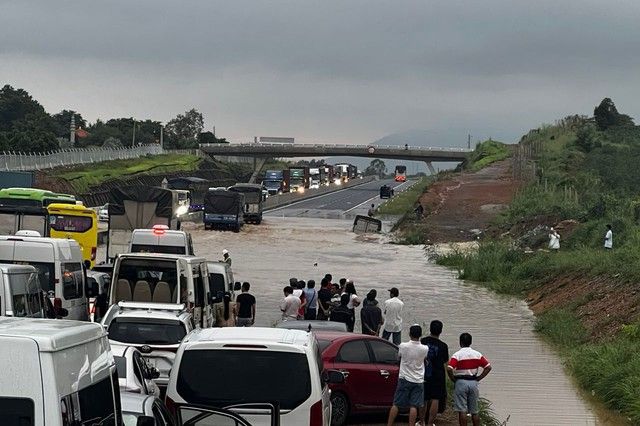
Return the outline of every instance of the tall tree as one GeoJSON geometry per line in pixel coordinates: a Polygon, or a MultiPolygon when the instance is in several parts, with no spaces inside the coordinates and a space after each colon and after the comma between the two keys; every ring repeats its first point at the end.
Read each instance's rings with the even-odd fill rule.
{"type": "Polygon", "coordinates": [[[613,101],[609,98],[604,98],[598,106],[594,110],[594,117],[599,130],[605,130],[610,127],[617,126],[634,126],[633,120],[629,115],[619,113],[613,101]]]}
{"type": "Polygon", "coordinates": [[[165,128],[169,139],[169,144],[179,148],[184,147],[196,146],[198,141],[198,136],[202,131],[204,127],[204,120],[203,115],[194,108],[182,114],[179,114],[173,119],[168,122],[165,128]]]}
{"type": "Polygon", "coordinates": [[[28,114],[46,114],[44,108],[26,91],[22,89],[15,89],[9,85],[5,85],[0,91],[0,131],[8,131],[12,130],[15,122],[25,119],[28,114]]]}
{"type": "Polygon", "coordinates": [[[373,159],[368,167],[365,169],[364,174],[366,176],[377,176],[381,178],[385,176],[387,172],[387,167],[383,160],[377,159],[373,159]]]}
{"type": "Polygon", "coordinates": [[[86,128],[87,124],[86,120],[82,116],[81,114],[71,110],[65,109],[51,117],[55,123],[56,127],[56,136],[65,138],[69,139],[70,131],[71,117],[74,116],[76,129],[81,128],[86,128]]]}

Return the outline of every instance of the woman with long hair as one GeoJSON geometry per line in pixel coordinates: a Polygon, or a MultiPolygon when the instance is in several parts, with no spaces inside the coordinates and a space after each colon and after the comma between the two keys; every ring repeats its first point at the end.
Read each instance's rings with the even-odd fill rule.
{"type": "Polygon", "coordinates": [[[234,308],[231,302],[231,296],[229,292],[225,292],[223,298],[222,302],[216,304],[216,327],[235,327],[235,321],[234,308]]]}
{"type": "Polygon", "coordinates": [[[349,295],[349,302],[347,306],[352,315],[353,320],[350,327],[349,331],[353,332],[353,324],[355,324],[355,308],[360,305],[361,302],[359,297],[357,295],[354,283],[350,280],[347,280],[344,289],[343,295],[345,294],[349,295]]]}

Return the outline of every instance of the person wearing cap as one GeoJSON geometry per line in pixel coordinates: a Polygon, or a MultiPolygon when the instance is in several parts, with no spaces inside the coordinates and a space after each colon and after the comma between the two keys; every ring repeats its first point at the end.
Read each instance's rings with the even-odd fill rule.
{"type": "Polygon", "coordinates": [[[227,263],[230,267],[232,263],[232,260],[227,249],[223,249],[222,253],[223,255],[223,262],[227,263]]]}
{"type": "Polygon", "coordinates": [[[398,381],[394,397],[393,405],[390,410],[387,425],[392,426],[398,414],[399,407],[404,407],[409,408],[409,426],[415,426],[418,412],[424,405],[424,381],[425,365],[428,361],[428,346],[421,344],[420,339],[422,335],[422,329],[419,325],[415,324],[410,327],[410,341],[399,344],[398,355],[400,362],[398,381]]]}
{"type": "Polygon", "coordinates": [[[378,305],[378,301],[376,299],[377,293],[375,289],[371,289],[363,302],[362,308],[360,312],[361,319],[362,333],[368,335],[379,336],[379,331],[383,323],[382,311],[378,305]]]}
{"type": "Polygon", "coordinates": [[[384,312],[383,339],[387,340],[391,337],[394,344],[399,345],[401,341],[402,318],[401,316],[404,304],[398,297],[399,295],[399,291],[395,286],[394,288],[389,289],[390,299],[386,300],[384,304],[384,312]]]}

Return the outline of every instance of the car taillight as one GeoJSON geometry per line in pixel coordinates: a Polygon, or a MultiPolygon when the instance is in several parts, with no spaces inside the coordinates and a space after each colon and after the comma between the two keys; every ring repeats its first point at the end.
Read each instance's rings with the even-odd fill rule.
{"type": "Polygon", "coordinates": [[[96,257],[97,249],[97,247],[92,247],[91,250],[91,260],[94,261],[95,261],[96,257]]]}
{"type": "Polygon", "coordinates": [[[323,426],[323,402],[324,401],[320,400],[311,406],[310,413],[310,417],[309,426],[323,426]]]}
{"type": "Polygon", "coordinates": [[[165,398],[165,405],[168,410],[173,417],[176,418],[177,413],[176,412],[176,403],[167,395],[165,398]]]}

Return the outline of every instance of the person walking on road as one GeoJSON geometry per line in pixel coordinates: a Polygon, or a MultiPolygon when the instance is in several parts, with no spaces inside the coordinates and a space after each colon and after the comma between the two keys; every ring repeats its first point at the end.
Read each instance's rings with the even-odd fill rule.
{"type": "Polygon", "coordinates": [[[422,334],[422,328],[418,325],[412,325],[409,331],[410,337],[410,341],[399,345],[398,356],[400,359],[400,364],[398,382],[394,397],[393,405],[390,409],[387,426],[392,426],[398,414],[399,407],[405,407],[409,408],[409,426],[415,426],[418,410],[422,408],[424,404],[424,384],[425,364],[427,363],[428,347],[420,343],[420,338],[422,334]]]}
{"type": "Polygon", "coordinates": [[[236,297],[236,326],[241,327],[246,327],[251,326],[255,323],[256,303],[255,297],[249,293],[250,287],[250,283],[244,282],[241,287],[242,293],[236,297]]]}
{"type": "Polygon", "coordinates": [[[340,301],[340,305],[332,310],[330,316],[330,321],[339,322],[344,323],[347,327],[347,331],[353,331],[353,318],[351,310],[347,307],[350,299],[348,294],[342,294],[340,301]]]}
{"type": "Polygon", "coordinates": [[[299,298],[293,295],[293,289],[290,285],[283,288],[284,298],[281,302],[280,307],[282,314],[282,320],[296,320],[298,317],[298,312],[301,302],[299,298]]]}
{"type": "Polygon", "coordinates": [[[479,352],[471,348],[472,340],[472,336],[468,333],[462,333],[459,338],[461,349],[452,355],[448,365],[447,372],[451,380],[454,381],[454,410],[458,412],[459,426],[467,426],[467,413],[471,414],[473,425],[480,426],[479,409],[478,401],[479,395],[478,383],[487,376],[491,370],[491,366],[488,360],[479,352]]]}
{"type": "Polygon", "coordinates": [[[372,289],[367,295],[363,302],[361,312],[360,310],[362,333],[368,335],[378,336],[381,327],[383,323],[382,311],[378,305],[378,301],[376,299],[377,293],[375,289],[372,289]]]}
{"type": "Polygon", "coordinates": [[[223,262],[227,263],[230,267],[232,264],[232,260],[227,249],[223,249],[222,253],[223,257],[223,262]]]}
{"type": "Polygon", "coordinates": [[[310,279],[307,283],[307,287],[304,291],[305,295],[306,303],[304,315],[304,320],[316,320],[317,316],[318,306],[318,293],[315,287],[315,281],[310,279]]]}
{"type": "Polygon", "coordinates": [[[425,368],[425,372],[424,395],[425,405],[420,411],[420,416],[421,426],[434,425],[438,413],[443,413],[446,407],[447,393],[445,368],[449,359],[448,345],[439,339],[443,329],[443,324],[440,320],[435,320],[430,323],[430,335],[421,339],[422,344],[428,346],[428,363],[425,368]]]}
{"type": "Polygon", "coordinates": [[[331,303],[332,293],[330,289],[330,279],[325,276],[321,282],[321,288],[318,292],[317,296],[318,300],[318,309],[317,320],[328,320],[330,316],[331,307],[331,303]]]}
{"type": "Polygon", "coordinates": [[[604,248],[610,251],[613,247],[613,240],[612,225],[608,224],[606,225],[607,229],[604,240],[604,248]]]}
{"type": "Polygon", "coordinates": [[[401,341],[402,315],[404,304],[398,297],[399,295],[399,291],[395,286],[394,288],[389,289],[390,299],[386,300],[384,304],[384,312],[383,339],[389,340],[390,335],[394,344],[399,345],[401,341]]]}
{"type": "Polygon", "coordinates": [[[552,227],[551,229],[550,227],[549,242],[549,249],[555,252],[557,252],[560,248],[560,236],[556,230],[552,227]]]}

